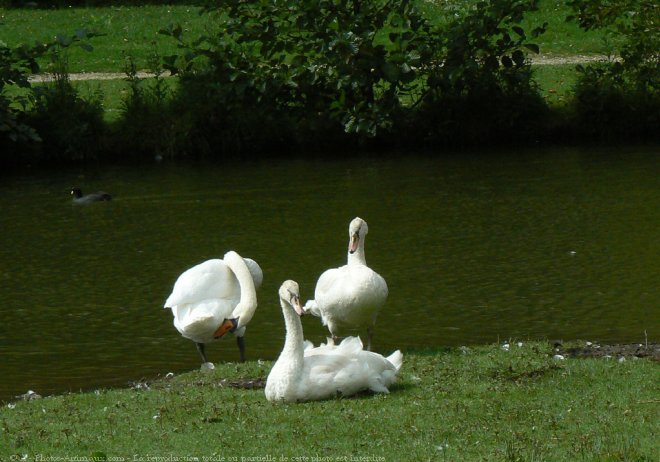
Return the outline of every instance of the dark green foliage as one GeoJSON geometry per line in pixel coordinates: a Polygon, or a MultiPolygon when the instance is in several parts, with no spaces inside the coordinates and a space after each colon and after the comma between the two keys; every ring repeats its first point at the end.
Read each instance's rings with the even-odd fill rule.
{"type": "Polygon", "coordinates": [[[43,9],[79,7],[105,7],[126,5],[133,6],[137,5],[162,4],[168,5],[177,4],[189,5],[201,2],[194,0],[0,0],[0,7],[10,8],[38,8],[43,9]]]}
{"type": "MultiPolygon", "coordinates": [[[[168,69],[181,75],[182,88],[178,100],[179,107],[192,113],[194,130],[190,138],[197,143],[191,150],[203,153],[288,148],[292,146],[364,144],[373,140],[397,138],[405,143],[436,139],[451,133],[459,145],[461,137],[479,133],[485,141],[521,129],[521,125],[540,117],[545,106],[533,85],[525,53],[530,50],[538,52],[538,47],[527,42],[526,32],[518,25],[525,12],[535,7],[535,1],[494,0],[478,3],[469,15],[433,30],[409,0],[367,2],[346,0],[296,1],[291,0],[246,2],[235,0],[209,3],[206,10],[218,18],[218,32],[190,42],[184,40],[181,28],[172,26],[162,32],[177,39],[185,53],[167,58],[168,69]]],[[[543,31],[542,26],[533,32],[534,37],[543,31]]]]}
{"type": "MultiPolygon", "coordinates": [[[[527,50],[538,53],[538,46],[528,41],[527,33],[519,25],[525,12],[535,9],[537,1],[503,0],[493,0],[489,2],[479,2],[466,16],[453,20],[442,30],[435,31],[439,41],[434,62],[438,63],[429,70],[426,85],[426,89],[420,100],[420,116],[415,121],[419,138],[432,140],[436,143],[465,145],[470,143],[503,142],[510,143],[533,137],[547,114],[547,109],[532,79],[531,67],[526,55],[527,50]]],[[[544,32],[546,24],[531,31],[533,39],[544,32]]]]}
{"type": "Polygon", "coordinates": [[[34,109],[29,116],[30,122],[41,135],[43,142],[36,146],[39,160],[48,162],[53,161],[88,160],[96,158],[100,150],[99,141],[102,140],[105,127],[103,121],[102,94],[96,93],[84,97],[74,88],[69,80],[64,62],[62,67],[54,73],[54,80],[50,83],[34,88],[34,109]]]}
{"type": "Polygon", "coordinates": [[[37,132],[25,121],[25,113],[29,104],[29,94],[30,84],[28,77],[39,70],[36,58],[45,52],[46,47],[42,45],[37,45],[33,47],[21,46],[13,49],[0,42],[0,150],[3,154],[2,162],[11,163],[12,147],[32,142],[39,142],[40,138],[37,132]],[[9,92],[10,87],[27,91],[19,91],[9,92]]]}
{"type": "Polygon", "coordinates": [[[176,40],[181,53],[161,59],[156,51],[151,66],[155,79],[140,79],[131,59],[126,71],[129,88],[120,120],[108,128],[103,120],[99,93],[83,98],[68,81],[65,50],[74,45],[91,50],[86,31],[56,38],[51,44],[11,49],[0,43],[0,91],[10,86],[22,92],[0,92],[0,144],[4,155],[31,154],[36,159],[87,159],[106,156],[116,159],[189,158],[233,159],[259,155],[330,150],[334,153],[379,146],[432,147],[523,143],[567,134],[587,139],[607,136],[622,139],[653,138],[659,124],[658,7],[650,0],[569,0],[583,29],[611,28],[624,38],[619,61],[577,68],[581,75],[568,108],[549,110],[534,80],[527,54],[540,52],[533,40],[546,31],[546,24],[524,28],[520,25],[526,13],[537,9],[538,0],[490,0],[473,2],[431,26],[418,11],[413,0],[228,0],[202,2],[217,28],[199,37],[188,38],[181,26],[171,25],[160,32],[176,40]],[[54,55],[54,83],[34,89],[26,77],[38,70],[36,58],[49,50],[54,55]],[[176,87],[163,78],[164,69],[178,75],[176,87]]]}
{"type": "Polygon", "coordinates": [[[168,102],[171,96],[171,90],[163,76],[164,71],[160,65],[160,56],[154,51],[150,64],[153,78],[143,79],[139,77],[135,63],[131,57],[127,57],[125,71],[129,85],[129,91],[123,101],[122,116],[120,120],[112,126],[112,142],[113,146],[112,155],[115,159],[137,160],[152,159],[156,156],[171,158],[175,156],[173,149],[181,144],[176,140],[177,130],[181,131],[184,118],[179,119],[175,124],[176,115],[180,113],[172,111],[168,102]]]}
{"type": "Polygon", "coordinates": [[[88,51],[93,50],[87,40],[97,34],[78,29],[73,36],[58,35],[52,42],[31,47],[23,46],[13,49],[0,44],[0,144],[6,157],[1,162],[8,164],[16,163],[18,156],[30,161],[75,160],[88,159],[96,155],[103,128],[101,95],[96,94],[87,99],[81,97],[70,83],[67,71],[66,51],[70,46],[77,45],[88,51]],[[54,79],[51,83],[35,86],[28,79],[29,75],[40,71],[36,58],[48,53],[51,58],[51,73],[54,79]]]}
{"type": "Polygon", "coordinates": [[[620,52],[620,59],[587,66],[578,66],[579,78],[575,88],[575,125],[580,126],[589,135],[610,139],[622,136],[645,139],[658,139],[657,128],[660,124],[660,30],[658,26],[660,19],[660,8],[657,2],[650,0],[617,0],[613,1],[571,0],[568,4],[576,11],[576,16],[568,19],[576,19],[582,28],[589,30],[609,27],[624,39],[620,52]]]}
{"type": "Polygon", "coordinates": [[[192,106],[196,115],[197,141],[214,133],[215,139],[206,140],[207,145],[226,150],[250,151],[294,144],[308,144],[312,141],[355,140],[372,137],[391,126],[393,114],[401,109],[400,96],[417,77],[416,67],[420,67],[423,48],[429,46],[418,32],[424,23],[408,1],[361,2],[340,0],[306,1],[261,1],[255,2],[231,1],[207,7],[209,12],[218,16],[219,32],[185,43],[180,28],[172,27],[163,32],[179,40],[187,54],[168,58],[170,70],[181,75],[182,88],[179,101],[192,106]]]}

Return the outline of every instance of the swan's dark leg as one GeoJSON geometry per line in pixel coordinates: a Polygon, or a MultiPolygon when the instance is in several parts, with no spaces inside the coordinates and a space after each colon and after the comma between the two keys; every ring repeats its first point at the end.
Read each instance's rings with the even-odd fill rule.
{"type": "Polygon", "coordinates": [[[199,353],[202,359],[203,363],[207,363],[208,361],[207,357],[205,353],[205,344],[203,343],[196,343],[197,350],[199,353]]]}
{"type": "Polygon", "coordinates": [[[370,351],[371,351],[372,340],[373,332],[373,326],[369,326],[368,329],[368,339],[367,350],[370,351]]]}
{"type": "Polygon", "coordinates": [[[241,336],[237,336],[237,343],[239,350],[240,356],[240,360],[241,362],[245,362],[245,342],[243,337],[241,336]]]}

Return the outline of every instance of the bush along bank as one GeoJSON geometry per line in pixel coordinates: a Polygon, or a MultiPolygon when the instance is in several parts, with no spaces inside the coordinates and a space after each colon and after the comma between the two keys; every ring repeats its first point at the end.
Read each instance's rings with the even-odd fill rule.
{"type": "MultiPolygon", "coordinates": [[[[127,67],[129,88],[120,118],[110,124],[103,121],[99,94],[81,97],[68,81],[63,50],[72,45],[89,45],[84,32],[46,47],[60,65],[55,82],[42,91],[23,84],[30,96],[21,100],[4,95],[0,101],[1,140],[5,162],[37,161],[150,159],[154,157],[223,159],[278,155],[312,151],[340,152],[383,147],[431,148],[524,143],[548,140],[581,141],[634,141],[657,140],[658,96],[658,32],[637,14],[624,21],[606,15],[596,7],[602,2],[572,2],[576,18],[585,29],[612,26],[625,38],[620,61],[583,67],[571,102],[562,108],[548,107],[535,83],[528,55],[539,51],[533,40],[546,31],[546,23],[525,31],[520,24],[525,14],[536,9],[538,0],[493,0],[477,2],[474,7],[437,25],[429,24],[410,1],[374,1],[322,0],[317,2],[232,0],[220,4],[209,1],[204,13],[213,16],[218,28],[200,37],[187,38],[182,28],[172,25],[160,31],[178,42],[182,52],[153,63],[155,77],[143,83],[132,66],[127,67]],[[164,69],[179,77],[176,89],[164,84],[164,69]]],[[[17,51],[4,47],[0,79],[3,85],[15,83],[17,51]]],[[[17,68],[22,77],[34,71],[34,56],[46,50],[28,51],[27,65],[17,68]]],[[[630,2],[616,1],[624,11],[630,2]]]]}

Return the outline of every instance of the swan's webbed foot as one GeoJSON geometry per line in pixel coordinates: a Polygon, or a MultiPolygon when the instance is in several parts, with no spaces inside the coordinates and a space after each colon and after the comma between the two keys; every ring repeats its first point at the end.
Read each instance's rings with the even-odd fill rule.
{"type": "Polygon", "coordinates": [[[240,359],[241,362],[245,362],[246,358],[245,357],[245,341],[243,337],[241,336],[237,336],[237,344],[239,349],[240,359]]]}

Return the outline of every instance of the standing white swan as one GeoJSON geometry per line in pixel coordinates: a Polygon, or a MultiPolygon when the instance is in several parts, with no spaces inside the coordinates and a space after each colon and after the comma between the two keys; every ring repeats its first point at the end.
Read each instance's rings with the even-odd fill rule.
{"type": "Polygon", "coordinates": [[[308,300],[304,307],[305,311],[321,318],[323,324],[327,325],[334,339],[345,331],[367,326],[368,332],[367,350],[371,350],[373,330],[377,315],[383,306],[388,296],[388,288],[384,278],[367,266],[364,249],[365,239],[368,229],[367,222],[357,216],[349,225],[349,240],[347,265],[337,268],[328,269],[319,277],[316,287],[314,300],[308,300]]]}
{"type": "Polygon", "coordinates": [[[268,376],[265,389],[266,398],[270,401],[281,401],[290,402],[326,399],[337,395],[349,396],[364,390],[388,393],[388,388],[396,379],[396,375],[401,368],[403,356],[399,349],[386,358],[379,354],[363,350],[359,337],[347,337],[338,347],[331,341],[317,348],[305,346],[301,321],[299,317],[303,312],[299,299],[299,286],[295,281],[287,280],[280,287],[279,294],[286,327],[286,336],[283,350],[268,376]]]}
{"type": "Polygon", "coordinates": [[[256,289],[261,285],[263,278],[262,270],[255,261],[242,257],[233,250],[224,255],[223,259],[210,259],[183,272],[176,281],[172,292],[164,304],[164,308],[171,308],[174,318],[174,325],[181,335],[195,342],[204,367],[213,368],[205,353],[205,344],[222,337],[229,331],[236,335],[241,361],[245,361],[245,346],[243,337],[248,323],[252,318],[257,307],[256,289]]]}

